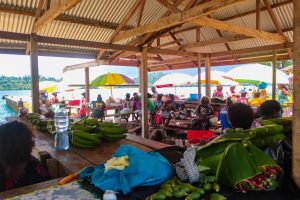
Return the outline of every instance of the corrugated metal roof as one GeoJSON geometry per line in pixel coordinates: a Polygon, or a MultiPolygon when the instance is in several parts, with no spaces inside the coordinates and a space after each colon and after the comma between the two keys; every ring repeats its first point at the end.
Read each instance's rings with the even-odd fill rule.
{"type": "MultiPolygon", "coordinates": [[[[64,13],[66,16],[88,20],[96,21],[103,24],[110,24],[119,25],[137,0],[82,0],[79,4],[64,13]]],[[[105,28],[94,27],[81,24],[70,23],[65,21],[53,20],[37,34],[43,36],[100,42],[109,42],[114,30],[105,28]]],[[[0,31],[31,34],[33,22],[33,17],[24,15],[6,13],[0,12],[0,31]]],[[[159,19],[167,12],[167,9],[156,0],[146,0],[146,2],[141,21],[141,25],[150,23],[159,19]]],[[[223,19],[252,11],[256,9],[256,1],[249,0],[234,6],[226,8],[210,15],[216,19],[223,19]]],[[[272,9],[278,20],[282,30],[290,30],[293,25],[293,4],[289,3],[272,9]]],[[[27,11],[32,13],[38,4],[38,0],[0,0],[0,5],[9,8],[16,8],[27,11]]],[[[231,50],[241,49],[276,44],[276,42],[257,39],[254,38],[241,41],[229,42],[229,46],[231,50]]],[[[229,20],[228,22],[245,27],[256,28],[256,14],[252,13],[241,17],[229,20]]],[[[276,28],[271,19],[267,10],[261,12],[261,28],[263,31],[276,32],[276,28]]],[[[188,51],[207,53],[227,51],[225,44],[219,44],[208,47],[201,47],[190,49],[188,51]]],[[[177,33],[176,37],[183,40],[183,44],[193,43],[196,39],[196,32],[194,28],[188,31],[177,33]]],[[[204,41],[221,38],[215,29],[202,27],[200,40],[204,41]]],[[[97,53],[97,49],[89,48],[82,48],[69,46],[42,44],[43,48],[56,48],[87,51],[97,53]]],[[[0,40],[0,45],[2,48],[6,44],[13,46],[19,46],[23,48],[26,42],[4,40],[0,40]]],[[[137,11],[126,25],[135,28],[138,15],[137,11]]],[[[195,26],[189,23],[185,23],[173,31],[183,30],[195,26]]],[[[170,37],[161,37],[161,45],[174,40],[170,37]]],[[[293,32],[289,31],[284,33],[291,42],[293,39],[293,32]]],[[[288,1],[286,0],[269,0],[271,5],[288,1]]],[[[130,38],[115,43],[119,44],[125,44],[132,39],[130,38]]],[[[234,34],[222,31],[221,32],[225,38],[234,34]]],[[[179,8],[182,9],[188,1],[183,1],[179,8]]],[[[166,48],[173,48],[179,46],[175,44],[166,48]]],[[[57,0],[52,0],[51,2],[52,6],[57,0]]],[[[175,58],[171,56],[164,56],[164,58],[175,58]]]]}

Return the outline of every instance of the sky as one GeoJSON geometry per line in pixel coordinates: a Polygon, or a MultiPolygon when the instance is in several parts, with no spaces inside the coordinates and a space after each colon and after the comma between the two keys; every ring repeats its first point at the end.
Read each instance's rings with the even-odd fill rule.
{"type": "MultiPolygon", "coordinates": [[[[65,66],[83,63],[91,61],[90,59],[77,59],[73,58],[51,57],[39,56],[38,60],[39,64],[39,74],[46,77],[50,77],[61,78],[70,84],[84,84],[84,70],[82,69],[63,73],[62,70],[65,66]]],[[[19,76],[30,75],[30,56],[26,55],[14,55],[0,54],[0,75],[9,76],[19,76]]],[[[111,72],[118,73],[126,75],[131,78],[136,78],[138,75],[138,69],[135,67],[106,66],[105,66],[99,66],[90,68],[90,79],[92,80],[98,76],[105,73],[111,72]]],[[[187,69],[167,71],[174,73],[185,73],[189,74],[193,76],[197,74],[197,68],[187,69]]],[[[224,67],[212,68],[213,70],[218,69],[216,70],[227,71],[233,68],[230,66],[228,67],[224,67]]]]}

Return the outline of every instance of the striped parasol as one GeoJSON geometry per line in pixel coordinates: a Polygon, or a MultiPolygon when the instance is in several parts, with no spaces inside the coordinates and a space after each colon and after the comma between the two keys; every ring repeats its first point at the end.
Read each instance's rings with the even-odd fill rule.
{"type": "Polygon", "coordinates": [[[93,87],[102,87],[109,86],[111,89],[111,96],[112,94],[112,88],[113,86],[122,85],[133,85],[135,81],[126,76],[122,74],[114,73],[108,73],[99,76],[90,83],[90,86],[93,87]]]}

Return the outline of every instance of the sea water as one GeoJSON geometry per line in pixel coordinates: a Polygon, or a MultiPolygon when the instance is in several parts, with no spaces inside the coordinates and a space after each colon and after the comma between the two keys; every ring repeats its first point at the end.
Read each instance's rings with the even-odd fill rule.
{"type": "Polygon", "coordinates": [[[3,123],[5,123],[9,119],[13,118],[17,116],[17,113],[11,109],[6,105],[6,101],[1,98],[5,95],[16,97],[18,98],[29,97],[30,97],[31,93],[31,91],[29,90],[13,90],[11,91],[0,91],[0,124],[3,123]]]}

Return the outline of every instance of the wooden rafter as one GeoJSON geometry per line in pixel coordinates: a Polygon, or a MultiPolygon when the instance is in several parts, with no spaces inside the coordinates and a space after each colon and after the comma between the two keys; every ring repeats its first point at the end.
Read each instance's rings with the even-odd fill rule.
{"type": "Polygon", "coordinates": [[[156,21],[124,32],[116,36],[115,40],[117,41],[136,36],[148,33],[157,31],[174,26],[184,23],[185,23],[198,18],[204,15],[207,15],[212,13],[230,6],[236,5],[236,4],[244,1],[246,0],[213,0],[210,2],[206,2],[182,12],[169,15],[169,16],[156,21]]]}
{"type": "Polygon", "coordinates": [[[117,28],[112,35],[110,39],[110,42],[112,42],[116,39],[115,38],[117,35],[125,26],[132,17],[141,3],[142,3],[142,0],[136,0],[136,2],[134,4],[128,12],[127,14],[123,19],[117,28]]]}
{"type": "Polygon", "coordinates": [[[166,0],[155,0],[157,1],[169,10],[170,12],[175,13],[181,12],[182,11],[178,9],[177,6],[171,4],[166,0]]]}
{"type": "Polygon", "coordinates": [[[72,8],[78,4],[82,0],[58,0],[60,1],[56,1],[54,5],[48,10],[34,23],[33,28],[33,33],[37,33],[38,32],[50,22],[62,13],[72,8]]]}
{"type": "MultiPolygon", "coordinates": [[[[141,3],[142,3],[143,0],[136,0],[136,1],[132,7],[130,9],[127,14],[123,19],[110,38],[109,42],[112,43],[114,40],[117,34],[125,27],[128,22],[132,17],[141,3]]],[[[101,59],[99,58],[104,54],[105,50],[99,49],[98,56],[97,54],[97,59],[101,59]]]]}
{"type": "Polygon", "coordinates": [[[286,37],[279,34],[269,33],[270,32],[261,31],[251,28],[239,26],[228,22],[221,21],[206,17],[200,17],[196,19],[191,21],[191,23],[201,26],[204,26],[226,31],[232,32],[238,34],[244,35],[256,38],[268,40],[275,41],[279,43],[283,43],[287,42],[287,38],[286,37]]]}
{"type": "MultiPolygon", "coordinates": [[[[34,18],[34,23],[38,20],[41,14],[43,8],[45,4],[45,0],[39,0],[38,5],[34,18]]],[[[26,55],[29,55],[31,50],[31,42],[28,42],[26,48],[26,55]]],[[[33,26],[32,28],[32,33],[33,31],[33,26]]]]}
{"type": "MultiPolygon", "coordinates": [[[[242,13],[238,15],[236,15],[229,17],[218,19],[219,20],[223,21],[227,21],[243,17],[251,15],[256,13],[256,9],[242,13]]],[[[272,9],[280,7],[293,3],[293,0],[289,0],[282,2],[271,5],[271,7],[272,9]]],[[[173,32],[175,34],[181,33],[193,30],[197,28],[199,26],[194,26],[184,29],[173,32]]],[[[264,11],[268,10],[264,7],[265,8],[261,8],[261,12],[264,11]]]]}
{"type": "MultiPolygon", "coordinates": [[[[268,0],[263,0],[264,3],[266,8],[267,8],[267,10],[276,29],[277,33],[281,34],[282,36],[283,34],[283,33],[279,22],[274,13],[268,0]]],[[[294,57],[292,55],[292,52],[290,48],[287,49],[287,50],[290,57],[290,58],[294,57]]]]}
{"type": "Polygon", "coordinates": [[[176,39],[178,40],[174,40],[166,43],[160,44],[156,46],[153,47],[158,48],[169,46],[175,44],[181,43],[183,40],[184,39],[176,39]]]}
{"type": "Polygon", "coordinates": [[[105,51],[105,49],[101,48],[100,48],[96,57],[97,60],[100,60],[105,51]]]}
{"type": "Polygon", "coordinates": [[[146,1],[147,0],[141,0],[140,6],[138,12],[137,23],[136,27],[140,26],[142,18],[145,5],[146,1]]]}
{"type": "Polygon", "coordinates": [[[256,0],[256,29],[259,30],[260,30],[261,26],[260,25],[260,20],[261,6],[261,0],[256,0]]]}

